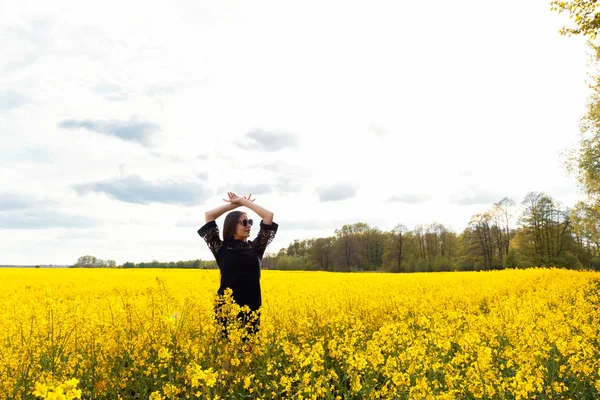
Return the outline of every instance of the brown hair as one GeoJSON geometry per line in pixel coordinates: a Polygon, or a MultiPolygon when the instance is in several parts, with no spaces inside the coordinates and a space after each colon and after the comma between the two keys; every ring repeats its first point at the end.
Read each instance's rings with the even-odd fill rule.
{"type": "Polygon", "coordinates": [[[231,211],[226,217],[224,222],[223,233],[223,240],[233,240],[235,231],[237,227],[238,221],[240,216],[245,213],[241,211],[231,211]]]}

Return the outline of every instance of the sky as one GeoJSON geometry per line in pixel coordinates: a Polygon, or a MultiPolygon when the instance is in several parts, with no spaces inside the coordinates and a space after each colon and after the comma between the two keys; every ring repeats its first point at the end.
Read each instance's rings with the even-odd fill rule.
{"type": "MultiPolygon", "coordinates": [[[[460,233],[473,214],[488,210],[505,196],[520,204],[529,191],[544,192],[568,208],[582,197],[574,177],[567,175],[561,154],[576,144],[587,97],[588,51],[583,38],[561,36],[558,32],[570,19],[551,10],[548,0],[491,2],[405,1],[104,1],[100,2],[7,0],[0,2],[0,178],[0,265],[73,264],[83,254],[123,262],[213,259],[197,231],[204,223],[204,212],[224,204],[227,191],[253,196],[255,203],[273,212],[280,229],[267,251],[273,253],[297,239],[331,236],[344,224],[363,222],[387,232],[400,223],[408,228],[437,221],[460,233]]],[[[248,208],[241,208],[257,221],[261,218],[248,208]]],[[[225,215],[216,220],[221,228],[225,215]]]]}

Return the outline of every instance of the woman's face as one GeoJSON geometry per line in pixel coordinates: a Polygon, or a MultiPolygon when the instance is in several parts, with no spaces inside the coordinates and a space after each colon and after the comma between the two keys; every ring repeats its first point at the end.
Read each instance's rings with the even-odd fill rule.
{"type": "Polygon", "coordinates": [[[234,239],[243,240],[245,241],[250,235],[251,227],[248,216],[245,213],[239,216],[234,235],[234,239]],[[243,221],[245,220],[246,221],[246,225],[244,227],[243,221]]]}

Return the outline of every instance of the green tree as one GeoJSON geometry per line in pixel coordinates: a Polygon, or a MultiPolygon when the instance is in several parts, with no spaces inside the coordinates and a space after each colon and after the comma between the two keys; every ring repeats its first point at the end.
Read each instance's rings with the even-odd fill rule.
{"type": "Polygon", "coordinates": [[[518,256],[516,251],[514,248],[510,248],[506,256],[503,260],[503,267],[512,269],[515,268],[520,268],[518,256]]]}
{"type": "Polygon", "coordinates": [[[559,13],[566,12],[569,14],[569,18],[575,23],[575,27],[562,27],[559,32],[562,35],[581,35],[595,40],[600,26],[600,8],[598,7],[597,0],[571,0],[569,1],[551,0],[551,10],[556,11],[559,13]]]}
{"type": "Polygon", "coordinates": [[[600,4],[595,0],[576,0],[566,1],[552,0],[551,9],[559,13],[566,12],[575,25],[571,27],[563,27],[559,33],[563,35],[580,35],[588,38],[589,54],[589,64],[594,70],[589,74],[590,78],[589,84],[590,94],[588,100],[586,114],[581,118],[580,129],[580,136],[578,147],[568,152],[567,163],[567,170],[574,175],[587,198],[582,202],[578,203],[570,216],[573,223],[573,229],[580,248],[578,252],[578,259],[586,264],[592,263],[591,258],[598,253],[598,246],[592,231],[597,228],[598,214],[600,214],[600,47],[596,41],[598,32],[600,28],[600,4]]]}
{"type": "Polygon", "coordinates": [[[376,227],[372,227],[365,223],[358,223],[353,225],[354,229],[354,234],[359,244],[361,254],[360,258],[362,262],[360,266],[362,270],[368,270],[373,271],[381,268],[383,261],[383,256],[385,241],[385,237],[381,231],[376,227]]]}
{"type": "Polygon", "coordinates": [[[591,83],[589,83],[590,93],[586,107],[586,112],[580,122],[580,137],[577,147],[569,150],[566,154],[566,164],[567,170],[571,175],[575,176],[580,187],[587,197],[587,201],[600,209],[600,47],[594,44],[590,43],[592,50],[590,57],[590,64],[597,70],[590,77],[591,83]]]}
{"type": "Polygon", "coordinates": [[[387,236],[385,242],[383,256],[383,263],[386,267],[384,268],[392,272],[405,272],[405,267],[402,263],[405,257],[403,254],[405,235],[408,230],[403,224],[397,224],[387,236]]]}
{"type": "Polygon", "coordinates": [[[573,225],[573,231],[581,248],[589,252],[591,257],[600,256],[600,208],[595,205],[580,201],[574,207],[571,211],[570,217],[573,225]]]}
{"type": "Polygon", "coordinates": [[[301,240],[295,239],[288,247],[286,251],[286,255],[294,257],[306,257],[310,251],[311,247],[313,244],[314,239],[309,239],[301,240]]]}
{"type": "Polygon", "coordinates": [[[362,261],[360,244],[355,234],[356,232],[356,224],[354,225],[347,224],[342,226],[342,228],[335,230],[335,236],[336,240],[333,249],[335,261],[336,269],[344,271],[359,270],[362,261]]]}
{"type": "Polygon", "coordinates": [[[490,212],[482,212],[472,216],[467,226],[463,232],[462,241],[465,257],[478,269],[490,270],[494,261],[494,245],[492,241],[491,218],[490,212]]]}
{"type": "Polygon", "coordinates": [[[94,256],[90,255],[86,255],[78,258],[77,262],[73,265],[76,267],[85,268],[91,268],[95,267],[98,263],[98,259],[94,256]]]}
{"type": "Polygon", "coordinates": [[[513,200],[506,197],[496,203],[495,203],[490,211],[491,217],[493,221],[492,232],[497,248],[500,261],[508,254],[510,246],[511,231],[510,226],[510,221],[513,216],[513,212],[515,205],[513,200]]]}
{"type": "Polygon", "coordinates": [[[329,271],[333,271],[333,248],[335,241],[335,237],[328,237],[324,238],[317,238],[313,243],[309,256],[310,262],[314,265],[314,269],[329,271]]]}
{"type": "Polygon", "coordinates": [[[564,210],[550,197],[543,193],[537,192],[529,192],[522,203],[524,210],[518,221],[522,228],[520,234],[521,253],[535,266],[547,266],[555,264],[567,249],[566,245],[569,241],[571,232],[571,223],[568,210],[564,210]]]}

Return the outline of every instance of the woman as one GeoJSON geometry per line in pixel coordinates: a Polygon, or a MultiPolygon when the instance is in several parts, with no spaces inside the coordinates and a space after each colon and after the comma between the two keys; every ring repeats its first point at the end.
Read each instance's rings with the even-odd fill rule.
{"type": "Polygon", "coordinates": [[[228,339],[227,330],[229,322],[222,312],[224,301],[223,297],[227,288],[231,288],[233,300],[242,307],[247,304],[250,312],[239,312],[238,317],[247,330],[242,338],[245,342],[251,335],[258,332],[260,321],[261,292],[260,281],[261,261],[266,248],[275,236],[278,226],[273,220],[274,213],[254,203],[255,199],[251,199],[251,193],[247,198],[238,196],[232,192],[228,192],[229,199],[222,199],[230,203],[216,208],[205,213],[205,225],[198,230],[198,234],[205,240],[214,256],[220,270],[220,283],[215,310],[217,320],[222,326],[222,336],[228,339]],[[226,216],[223,226],[223,241],[219,235],[219,229],[215,220],[225,212],[232,210],[240,206],[245,206],[256,212],[262,219],[257,237],[253,240],[248,241],[253,220],[248,218],[247,213],[240,211],[232,211],[226,216]]]}

